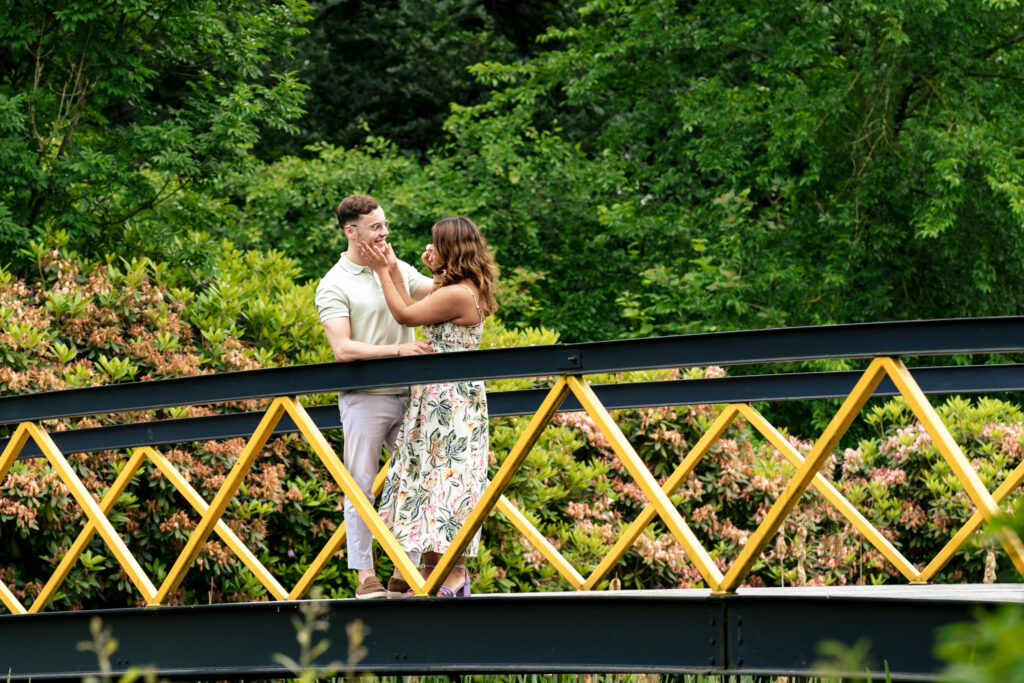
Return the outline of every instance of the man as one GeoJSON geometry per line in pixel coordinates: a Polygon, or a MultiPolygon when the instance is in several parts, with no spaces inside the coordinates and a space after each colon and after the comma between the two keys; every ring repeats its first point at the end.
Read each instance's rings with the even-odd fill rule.
{"type": "MultiPolygon", "coordinates": [[[[319,283],[315,299],[323,327],[336,361],[346,362],[360,359],[424,354],[433,352],[427,341],[414,341],[414,330],[396,323],[387,306],[379,280],[359,255],[357,247],[360,242],[383,247],[389,234],[389,223],[378,201],[369,196],[357,194],[345,198],[337,207],[337,219],[348,240],[347,249],[319,283]]],[[[372,483],[378,472],[382,444],[392,450],[407,402],[408,387],[388,387],[339,393],[339,409],[344,435],[344,465],[372,503],[372,483]]],[[[345,499],[348,566],[358,574],[356,599],[365,599],[402,596],[408,587],[396,571],[386,590],[375,574],[371,549],[372,535],[350,501],[345,499]]],[[[434,282],[406,262],[399,261],[404,286],[414,299],[423,299],[431,290],[434,282]]]]}

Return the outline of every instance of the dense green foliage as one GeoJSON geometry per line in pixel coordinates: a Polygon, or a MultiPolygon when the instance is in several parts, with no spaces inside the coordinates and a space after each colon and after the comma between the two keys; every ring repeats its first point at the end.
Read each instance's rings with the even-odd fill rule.
{"type": "Polygon", "coordinates": [[[146,254],[159,242],[165,248],[216,221],[219,198],[211,194],[186,195],[186,190],[203,184],[242,162],[264,129],[287,128],[299,114],[303,87],[291,74],[268,71],[270,57],[288,54],[308,9],[304,0],[285,0],[269,3],[244,0],[172,2],[137,0],[110,3],[16,0],[3,4],[0,15],[0,251],[7,255],[37,233],[64,229],[75,246],[95,253],[146,254]]]}
{"type": "MultiPolygon", "coordinates": [[[[485,345],[507,346],[770,326],[1017,313],[1024,296],[1024,17],[1016,0],[878,2],[601,0],[514,3],[441,0],[436,2],[123,0],[107,3],[13,0],[0,8],[0,393],[8,394],[330,359],[311,299],[316,282],[345,246],[332,212],[342,196],[361,191],[380,198],[394,224],[391,238],[401,258],[415,260],[435,219],[465,213],[481,224],[502,268],[499,322],[489,324],[485,345]]],[[[875,404],[824,474],[915,563],[926,562],[971,512],[969,503],[900,401],[875,404]]],[[[582,573],[593,568],[644,501],[586,417],[564,414],[546,431],[508,495],[582,573]]],[[[270,445],[226,517],[286,586],[294,583],[338,520],[339,493],[299,439],[282,438],[270,445]]],[[[748,425],[736,424],[673,498],[721,568],[731,562],[792,469],[748,425]]],[[[0,500],[1,579],[29,602],[81,523],[77,509],[42,460],[17,462],[0,500]]],[[[895,571],[811,492],[749,577],[752,584],[885,582],[895,571]]],[[[165,480],[139,476],[113,516],[154,580],[159,580],[196,521],[165,480]]],[[[1021,458],[1021,410],[1010,402],[950,398],[940,410],[990,488],[1021,458]]],[[[483,553],[472,568],[476,591],[562,589],[565,582],[496,515],[487,521],[483,553]]],[[[718,412],[715,406],[621,412],[618,422],[657,477],[665,476],[718,412]]],[[[695,586],[701,580],[676,543],[655,523],[610,576],[626,587],[695,586]]],[[[260,598],[264,591],[224,547],[211,540],[176,601],[260,598]]],[[[139,598],[96,539],[55,606],[129,605],[139,598]]],[[[234,442],[178,445],[167,455],[208,496],[242,445],[234,442]]],[[[992,540],[980,537],[940,575],[943,580],[1000,578],[1007,562],[992,540]]],[[[258,408],[248,403],[46,423],[52,429],[258,408]]],[[[103,453],[73,460],[90,489],[99,493],[114,477],[124,453],[103,453]]],[[[832,410],[823,402],[794,422],[782,408],[771,416],[801,449],[832,410]]],[[[505,457],[524,425],[519,417],[493,420],[494,467],[505,457]]],[[[350,595],[352,576],[335,561],[321,579],[329,595],[350,595]]],[[[694,377],[720,368],[654,372],[649,378],[694,377]]],[[[975,640],[1019,629],[1014,615],[975,640]]],[[[492,383],[491,389],[542,386],[531,379],[492,383]]]]}
{"type": "MultiPolygon", "coordinates": [[[[855,0],[826,4],[788,1],[755,3],[593,2],[584,7],[582,26],[552,35],[568,45],[521,66],[480,65],[478,75],[504,87],[491,101],[470,111],[455,136],[472,140],[472,132],[496,127],[522,144],[525,158],[550,144],[544,134],[584,148],[587,162],[618,166],[625,181],[592,206],[590,220],[571,228],[601,242],[597,250],[632,276],[614,284],[629,290],[618,298],[637,333],[657,333],[771,325],[1017,312],[1021,287],[1021,180],[1022,16],[1016,3],[872,3],[855,0]]],[[[561,231],[537,228],[545,251],[562,256],[561,231]]]]}
{"type": "Polygon", "coordinates": [[[471,71],[494,91],[490,99],[472,106],[454,105],[446,124],[447,141],[422,162],[412,162],[378,139],[351,149],[325,148],[317,161],[285,159],[250,176],[231,191],[245,200],[242,213],[269,229],[262,244],[275,245],[287,225],[318,221],[323,231],[330,230],[325,210],[338,192],[317,184],[273,208],[258,192],[269,185],[293,188],[291,178],[316,176],[318,166],[348,166],[341,187],[373,190],[400,213],[403,228],[424,229],[438,213],[466,211],[483,225],[505,268],[522,267],[538,275],[533,290],[542,307],[521,323],[543,323],[572,340],[784,325],[1015,313],[1024,290],[1021,236],[1024,84],[1021,13],[1016,3],[804,3],[658,2],[590,2],[582,6],[578,25],[551,30],[542,38],[554,48],[522,63],[482,62],[471,71]]]}
{"type": "Polygon", "coordinates": [[[343,245],[330,211],[341,197],[356,190],[377,195],[396,221],[396,238],[404,255],[415,254],[433,221],[446,214],[467,213],[483,227],[504,269],[537,304],[513,308],[505,321],[512,326],[544,325],[574,340],[769,326],[1015,313],[1024,291],[1021,234],[1024,217],[1024,125],[1024,25],[1017,1],[813,2],[537,1],[518,6],[458,0],[431,3],[301,2],[167,5],[141,0],[102,6],[15,2],[0,25],[0,172],[0,246],[9,252],[39,232],[65,228],[73,245],[96,258],[113,251],[187,264],[198,284],[206,274],[204,235],[228,238],[246,248],[277,248],[298,259],[307,278],[321,275],[343,245]]]}
{"type": "Polygon", "coordinates": [[[534,38],[550,25],[563,26],[575,14],[558,2],[539,0],[494,3],[475,0],[389,1],[332,0],[313,2],[310,32],[296,39],[294,54],[278,63],[308,85],[304,106],[306,112],[293,132],[270,133],[261,144],[264,156],[276,157],[284,153],[302,155],[306,145],[324,142],[340,146],[361,145],[368,131],[391,140],[408,153],[423,152],[437,144],[451,103],[474,104],[486,98],[488,87],[474,79],[466,67],[487,60],[515,61],[538,51],[534,38]]]}
{"type": "Polygon", "coordinates": [[[1020,681],[1024,676],[1024,660],[1019,645],[1020,639],[1024,634],[1024,610],[1017,604],[1001,606],[989,615],[978,614],[978,621],[947,627],[942,634],[937,649],[938,654],[948,663],[942,680],[952,683],[1001,683],[1005,681],[1020,681]]]}

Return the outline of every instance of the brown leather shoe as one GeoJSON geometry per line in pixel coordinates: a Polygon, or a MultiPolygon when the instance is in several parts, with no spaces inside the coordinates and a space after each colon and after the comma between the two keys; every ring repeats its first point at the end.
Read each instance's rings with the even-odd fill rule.
{"type": "Polygon", "coordinates": [[[400,598],[405,597],[406,592],[410,590],[409,584],[399,575],[395,573],[389,580],[387,586],[387,598],[400,598]]]}
{"type": "Polygon", "coordinates": [[[370,575],[363,580],[359,582],[355,594],[355,599],[373,599],[384,598],[387,596],[387,592],[376,576],[370,575]]]}

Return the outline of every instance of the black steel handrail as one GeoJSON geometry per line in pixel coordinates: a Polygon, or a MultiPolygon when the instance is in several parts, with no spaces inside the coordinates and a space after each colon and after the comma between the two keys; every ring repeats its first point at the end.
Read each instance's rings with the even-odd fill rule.
{"type": "MultiPolygon", "coordinates": [[[[862,373],[855,371],[742,376],[703,379],[645,382],[594,386],[595,393],[607,409],[707,404],[766,402],[842,398],[849,394],[862,373]]],[[[219,439],[246,438],[254,432],[264,413],[258,411],[191,418],[172,419],[54,432],[50,436],[62,453],[66,454],[219,439]]],[[[1024,364],[919,368],[912,373],[925,394],[966,394],[1024,391],[1024,364]]],[[[488,394],[490,417],[528,415],[536,413],[548,389],[525,390],[494,392],[488,394]]],[[[307,407],[308,413],[321,431],[341,428],[337,406],[333,405],[307,407]]],[[[285,415],[272,433],[276,435],[298,432],[297,426],[285,415]]],[[[884,378],[873,395],[893,396],[899,393],[890,379],[884,378]]],[[[583,410],[577,399],[570,394],[560,405],[559,413],[583,410]]],[[[42,454],[34,441],[28,441],[18,458],[38,457],[42,454]]],[[[1,452],[9,439],[1,439],[1,452]]]]}
{"type": "Polygon", "coordinates": [[[1024,351],[1024,316],[868,323],[701,334],[612,341],[513,348],[273,368],[0,397],[0,424],[251,399],[283,395],[304,395],[365,388],[449,381],[608,373],[660,368],[783,362],[835,358],[865,358],[879,356],[921,356],[972,353],[1007,353],[1024,351]]]}

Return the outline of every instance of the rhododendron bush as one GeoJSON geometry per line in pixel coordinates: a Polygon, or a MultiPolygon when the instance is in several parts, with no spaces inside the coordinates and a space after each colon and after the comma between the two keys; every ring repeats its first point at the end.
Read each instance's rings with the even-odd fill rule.
{"type": "MultiPolygon", "coordinates": [[[[166,266],[146,260],[93,263],[53,250],[38,250],[38,278],[28,282],[0,269],[0,390],[6,395],[330,360],[312,301],[313,283],[299,284],[295,263],[277,253],[242,252],[225,243],[212,278],[189,285],[166,266]]],[[[865,438],[842,444],[821,472],[913,562],[922,567],[974,511],[969,499],[901,400],[874,401],[861,417],[865,438]]],[[[645,498],[586,413],[559,413],[540,438],[506,494],[583,575],[590,573],[645,504],[645,498]]],[[[287,589],[294,585],[341,520],[342,500],[336,485],[300,436],[286,436],[269,441],[223,519],[287,589]]],[[[789,480],[794,469],[747,424],[738,421],[715,445],[672,498],[719,568],[724,571],[789,480]]],[[[0,579],[28,606],[87,520],[44,458],[17,460],[0,489],[0,579]]],[[[904,581],[819,494],[808,490],[752,570],[750,585],[829,584],[904,581]]],[[[134,479],[109,516],[155,584],[163,580],[199,518],[155,467],[148,465],[134,479]]],[[[941,414],[990,490],[1021,460],[1022,413],[1018,406],[995,399],[952,398],[938,406],[941,414]]],[[[481,555],[471,564],[476,592],[566,590],[569,584],[496,512],[487,519],[481,555]]],[[[667,477],[717,415],[720,407],[704,405],[616,411],[615,420],[659,481],[667,477]]],[[[660,522],[653,523],[599,587],[654,588],[702,586],[700,575],[660,522]]],[[[268,599],[265,590],[225,545],[211,536],[172,602],[188,603],[268,599]]],[[[97,536],[76,564],[51,609],[137,605],[143,600],[97,536]]],[[[211,500],[243,447],[243,438],[158,447],[207,502],[211,500]]],[[[50,431],[265,408],[267,399],[45,421],[41,426],[50,431]]],[[[980,535],[937,578],[941,581],[982,581],[1013,571],[1000,548],[980,535]]],[[[69,460],[89,490],[100,498],[128,459],[127,451],[69,454],[69,460]]],[[[510,330],[491,320],[483,344],[494,347],[556,343],[558,335],[542,329],[510,330]]],[[[509,453],[529,417],[492,418],[492,474],[509,453]]],[[[593,383],[719,376],[721,367],[589,377],[593,383]]],[[[328,596],[351,596],[354,574],[345,569],[343,550],[318,579],[328,596]]],[[[551,378],[521,378],[489,382],[490,391],[545,386],[551,378]]],[[[806,455],[812,441],[794,436],[791,444],[806,455]]],[[[304,397],[309,404],[333,403],[334,395],[304,397]]],[[[339,453],[343,436],[336,430],[326,435],[339,453]]],[[[391,570],[389,560],[378,552],[382,576],[391,570]]],[[[14,429],[0,426],[0,438],[14,429]]]]}
{"type": "MultiPolygon", "coordinates": [[[[259,348],[241,319],[227,334],[216,319],[217,307],[207,303],[216,291],[221,310],[232,301],[224,292],[246,293],[247,278],[272,294],[300,296],[312,291],[292,283],[286,261],[274,255],[243,254],[225,246],[220,281],[198,294],[159,283],[167,268],[146,260],[98,265],[62,256],[58,250],[39,254],[38,280],[26,282],[0,271],[0,357],[0,387],[5,395],[55,390],[128,381],[251,369],[286,360],[280,348],[296,349],[297,340],[285,341],[283,332],[259,348]]],[[[83,514],[45,459],[18,459],[4,482],[0,503],[0,545],[3,549],[0,577],[25,604],[29,605],[85,523],[83,514]]],[[[331,483],[315,475],[308,453],[289,448],[292,436],[271,440],[251,472],[225,521],[242,540],[271,560],[265,537],[283,525],[312,529],[332,528],[337,492],[331,483]]],[[[163,579],[197,522],[197,516],[155,467],[146,467],[136,477],[109,517],[155,583],[163,579]]],[[[143,601],[102,542],[95,537],[72,572],[54,603],[58,607],[139,604],[143,601]]],[[[219,540],[208,541],[174,602],[244,599],[263,590],[219,540]]],[[[211,500],[245,443],[240,439],[162,447],[161,451],[205,499],[211,500]]],[[[128,422],[211,415],[218,412],[259,410],[267,402],[254,400],[214,406],[192,406],[46,421],[41,426],[50,432],[128,422]]],[[[126,463],[126,452],[106,451],[68,456],[76,472],[93,495],[102,494],[126,463]]],[[[289,554],[302,547],[302,536],[282,540],[289,554]]],[[[285,582],[296,571],[285,562],[275,568],[285,582]]],[[[314,327],[295,324],[290,334],[301,336],[314,327]]],[[[7,436],[14,428],[9,424],[0,434],[7,436]]],[[[309,353],[309,342],[297,350],[309,353]]]]}
{"type": "MultiPolygon", "coordinates": [[[[911,563],[922,569],[976,510],[958,481],[902,399],[873,400],[860,416],[866,437],[844,441],[820,471],[911,563]]],[[[726,570],[796,472],[768,442],[742,420],[733,424],[671,497],[720,570],[726,570]]],[[[836,585],[907,581],[837,510],[812,488],[807,490],[755,565],[745,585],[836,585]]],[[[577,432],[582,443],[574,457],[600,469],[601,474],[585,491],[565,489],[564,516],[545,526],[546,533],[585,577],[624,529],[648,503],[645,497],[586,413],[560,414],[554,421],[577,432]]],[[[998,399],[950,397],[936,408],[990,491],[994,489],[1021,460],[1022,411],[1019,406],[998,399]]],[[[719,407],[705,405],[616,411],[617,424],[662,484],[718,415],[719,407]]],[[[699,573],[663,525],[657,521],[646,530],[609,577],[625,588],[660,588],[705,586],[699,573]]],[[[1020,579],[1001,548],[985,534],[976,534],[937,576],[935,582],[976,582],[1020,579]]],[[[538,553],[526,551],[523,559],[507,558],[514,567],[543,564],[538,553]]],[[[789,436],[790,443],[805,457],[811,452],[812,440],[789,436]]],[[[687,377],[723,375],[721,367],[690,371],[687,377]]],[[[568,585],[552,577],[540,582],[540,586],[568,585]]],[[[1012,495],[1003,507],[1009,510],[1016,498],[1012,495]]]]}

